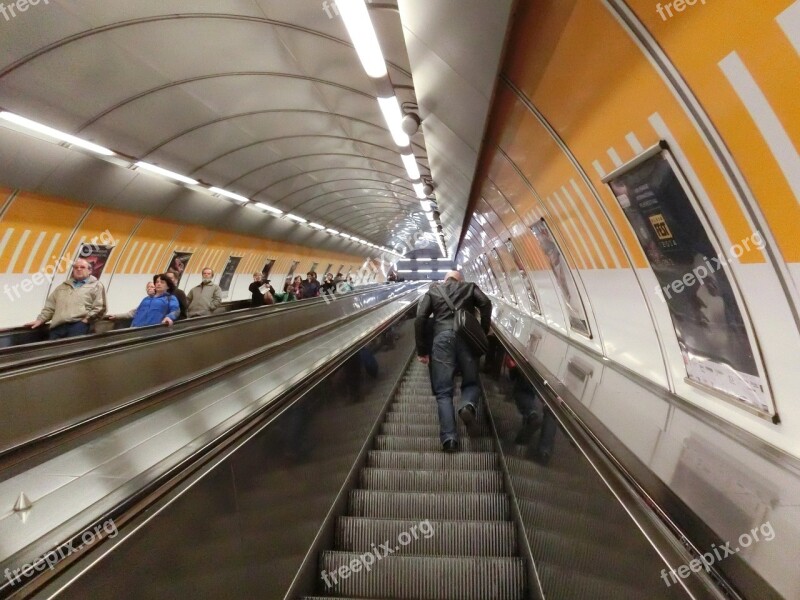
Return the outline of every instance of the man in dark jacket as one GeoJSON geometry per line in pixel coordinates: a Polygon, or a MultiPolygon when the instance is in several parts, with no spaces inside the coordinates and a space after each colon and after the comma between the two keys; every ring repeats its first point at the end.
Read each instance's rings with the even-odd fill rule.
{"type": "MultiPolygon", "coordinates": [[[[188,300],[185,292],[177,287],[178,285],[178,279],[176,274],[168,271],[165,275],[171,280],[174,285],[174,290],[171,292],[178,301],[180,309],[179,319],[186,319],[187,317],[188,300]]],[[[153,279],[154,281],[160,276],[156,275],[153,279]]]]}
{"type": "Polygon", "coordinates": [[[456,308],[474,312],[476,308],[480,311],[481,326],[487,334],[490,328],[492,303],[475,283],[465,283],[459,271],[451,271],[446,274],[444,284],[432,286],[420,301],[415,324],[416,341],[418,360],[424,364],[429,364],[432,387],[437,400],[442,448],[445,452],[454,452],[458,449],[453,394],[455,370],[460,369],[462,379],[459,417],[468,425],[475,421],[480,394],[479,370],[478,359],[467,344],[453,332],[454,314],[440,293],[447,294],[456,308]],[[432,350],[426,346],[425,325],[429,315],[433,315],[433,339],[432,350]]]}

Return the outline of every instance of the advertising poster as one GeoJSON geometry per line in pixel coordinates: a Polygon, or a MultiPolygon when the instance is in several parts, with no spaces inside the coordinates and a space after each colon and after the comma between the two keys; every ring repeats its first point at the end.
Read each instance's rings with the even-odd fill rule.
{"type": "Polygon", "coordinates": [[[262,274],[262,280],[266,280],[269,279],[269,275],[275,263],[275,259],[268,259],[261,270],[262,274]]]}
{"type": "Polygon", "coordinates": [[[100,246],[93,244],[81,244],[76,258],[81,258],[87,260],[91,267],[91,275],[95,277],[99,280],[110,256],[113,246],[100,246]]]}
{"type": "Polygon", "coordinates": [[[503,296],[515,305],[518,305],[518,301],[510,280],[506,272],[503,264],[497,250],[493,248],[487,256],[489,266],[499,283],[503,296]]]}
{"type": "Polygon", "coordinates": [[[636,234],[659,284],[659,300],[666,303],[683,356],[689,380],[730,396],[758,411],[769,412],[770,408],[763,380],[760,375],[750,338],[725,265],[725,258],[719,256],[690,199],[691,191],[685,188],[667,151],[659,149],[657,153],[638,162],[619,174],[612,173],[607,181],[636,234]]]}
{"type": "Polygon", "coordinates": [[[289,271],[286,276],[286,279],[289,280],[293,277],[296,269],[299,264],[299,261],[293,261],[289,271]]]}
{"type": "Polygon", "coordinates": [[[531,226],[531,230],[549,262],[555,277],[558,289],[567,309],[571,328],[578,333],[591,338],[591,334],[584,306],[572,273],[564,255],[545,221],[542,219],[531,226]]]}
{"type": "Polygon", "coordinates": [[[513,260],[516,267],[519,273],[520,278],[527,292],[528,300],[533,311],[538,314],[541,314],[540,306],[530,278],[528,276],[521,258],[510,238],[506,243],[506,247],[513,260]]]}
{"type": "Polygon", "coordinates": [[[500,292],[499,285],[494,274],[491,269],[488,263],[487,256],[484,254],[477,257],[477,264],[481,267],[485,274],[486,280],[488,283],[492,293],[499,296],[500,292]]]}
{"type": "Polygon", "coordinates": [[[230,256],[221,274],[219,285],[221,289],[223,299],[228,297],[233,277],[238,266],[241,261],[241,257],[230,256]]]}
{"type": "Polygon", "coordinates": [[[177,279],[176,285],[178,285],[187,266],[189,261],[192,257],[192,253],[188,252],[174,251],[166,272],[175,274],[177,279]]]}

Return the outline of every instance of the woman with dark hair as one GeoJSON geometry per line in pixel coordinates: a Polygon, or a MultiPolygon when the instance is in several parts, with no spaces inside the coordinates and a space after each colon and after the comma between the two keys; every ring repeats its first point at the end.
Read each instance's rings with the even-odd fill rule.
{"type": "Polygon", "coordinates": [[[273,294],[276,303],[280,303],[284,302],[293,301],[297,299],[294,293],[294,288],[291,279],[287,279],[285,283],[283,288],[283,292],[273,294]]]}
{"type": "Polygon", "coordinates": [[[175,290],[175,283],[165,274],[159,274],[154,277],[156,292],[154,296],[145,297],[134,312],[131,327],[138,327],[161,324],[171,326],[180,314],[180,306],[178,300],[173,294],[175,290]]]}

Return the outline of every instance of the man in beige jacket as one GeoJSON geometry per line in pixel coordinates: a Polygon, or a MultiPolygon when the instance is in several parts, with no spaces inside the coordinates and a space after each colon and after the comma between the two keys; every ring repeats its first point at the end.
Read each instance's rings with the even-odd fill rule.
{"type": "Polygon", "coordinates": [[[91,264],[84,259],[80,258],[73,263],[71,277],[56,287],[48,298],[42,311],[36,319],[25,325],[34,329],[50,321],[50,332],[49,336],[51,340],[90,334],[91,324],[105,314],[107,306],[104,286],[91,273],[91,264]]]}
{"type": "Polygon", "coordinates": [[[220,286],[213,283],[214,271],[207,267],[202,270],[202,282],[190,290],[187,296],[188,304],[187,312],[189,317],[195,317],[211,315],[222,305],[222,295],[220,286]]]}

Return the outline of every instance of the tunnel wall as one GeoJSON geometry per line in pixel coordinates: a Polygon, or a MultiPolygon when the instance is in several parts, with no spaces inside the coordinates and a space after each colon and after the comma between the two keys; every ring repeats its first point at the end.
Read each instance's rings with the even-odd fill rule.
{"type": "MultiPolygon", "coordinates": [[[[800,157],[797,152],[800,122],[795,99],[800,69],[800,1],[705,1],[656,4],[648,0],[519,0],[471,200],[474,210],[458,256],[468,275],[517,308],[531,314],[552,329],[693,404],[800,457],[800,379],[795,358],[800,347],[798,285],[800,278],[800,157]],[[691,380],[667,300],[644,246],[605,177],[664,142],[683,186],[731,284],[729,299],[703,282],[689,290],[702,318],[709,317],[701,337],[727,352],[739,343],[732,330],[714,326],[731,308],[738,307],[757,369],[766,407],[760,410],[691,380]],[[546,250],[531,230],[543,217],[569,268],[554,272],[546,250]],[[586,331],[575,325],[573,307],[584,310],[586,331]],[[568,277],[575,281],[571,298],[560,291],[568,277]],[[526,284],[530,283],[537,306],[530,301],[526,284]],[[498,282],[493,282],[486,259],[498,282]]],[[[690,229],[690,219],[677,214],[677,238],[690,229]]],[[[658,426],[667,427],[668,414],[658,426]]]]}
{"type": "Polygon", "coordinates": [[[145,283],[154,274],[166,271],[175,252],[192,253],[178,287],[187,290],[199,283],[201,269],[208,266],[214,269],[217,284],[230,257],[242,257],[233,275],[227,300],[249,299],[248,285],[252,282],[252,273],[260,271],[269,259],[275,260],[270,275],[273,287],[279,289],[294,260],[299,262],[294,273],[304,275],[316,262],[316,270],[321,278],[328,264],[335,273],[341,264],[345,275],[349,270],[355,276],[364,263],[363,257],[338,253],[323,252],[312,248],[205,228],[150,216],[143,216],[93,205],[11,189],[0,189],[0,272],[2,276],[0,295],[0,327],[13,327],[34,319],[52,289],[67,277],[71,260],[77,256],[82,244],[113,245],[101,277],[108,291],[109,313],[120,313],[135,308],[144,296],[145,283]]]}

